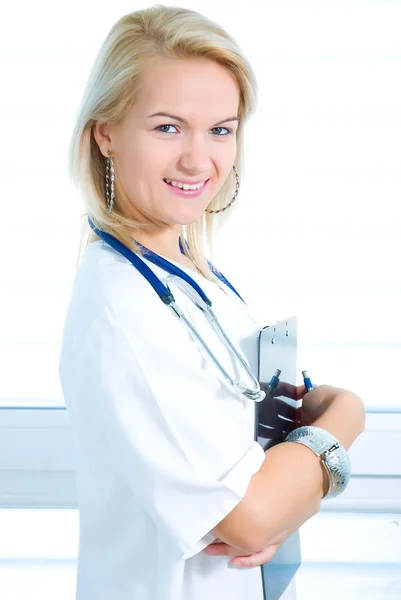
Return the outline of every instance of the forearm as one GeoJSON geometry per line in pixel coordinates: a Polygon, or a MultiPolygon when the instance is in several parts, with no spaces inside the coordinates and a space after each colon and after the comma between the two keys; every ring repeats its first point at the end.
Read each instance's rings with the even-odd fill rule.
{"type": "Polygon", "coordinates": [[[335,397],[335,402],[330,403],[324,413],[312,423],[313,426],[320,427],[328,431],[348,450],[356,439],[363,431],[365,427],[365,408],[363,402],[357,395],[344,393],[335,397]]]}
{"type": "MultiPolygon", "coordinates": [[[[322,498],[328,489],[328,475],[320,459],[307,446],[294,442],[285,442],[274,446],[265,452],[265,461],[258,473],[254,485],[259,487],[259,493],[252,496],[259,503],[254,508],[259,520],[253,531],[258,533],[253,543],[260,550],[268,546],[272,539],[287,529],[295,532],[302,524],[319,511],[322,498]]],[[[347,450],[364,429],[365,423],[365,412],[362,400],[353,394],[342,394],[333,398],[329,403],[323,415],[313,422],[314,426],[322,427],[331,433],[347,450]]]]}

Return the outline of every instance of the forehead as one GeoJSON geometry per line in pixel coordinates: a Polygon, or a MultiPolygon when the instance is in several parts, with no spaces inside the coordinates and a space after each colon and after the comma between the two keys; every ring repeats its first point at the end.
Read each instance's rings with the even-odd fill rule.
{"type": "Polygon", "coordinates": [[[143,76],[135,108],[136,115],[141,118],[145,118],[152,113],[161,111],[179,115],[188,120],[196,121],[204,119],[214,121],[237,114],[240,96],[239,85],[233,74],[220,65],[209,59],[160,59],[150,66],[143,76]]]}

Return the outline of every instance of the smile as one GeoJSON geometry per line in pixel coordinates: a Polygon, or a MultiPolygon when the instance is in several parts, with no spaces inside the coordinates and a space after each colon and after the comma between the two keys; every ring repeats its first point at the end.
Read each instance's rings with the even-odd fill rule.
{"type": "Polygon", "coordinates": [[[185,197],[198,197],[203,193],[207,186],[210,179],[207,179],[203,184],[199,184],[196,187],[190,188],[185,184],[180,184],[185,187],[181,187],[172,183],[167,182],[171,180],[163,180],[165,184],[171,192],[178,196],[185,197]]]}

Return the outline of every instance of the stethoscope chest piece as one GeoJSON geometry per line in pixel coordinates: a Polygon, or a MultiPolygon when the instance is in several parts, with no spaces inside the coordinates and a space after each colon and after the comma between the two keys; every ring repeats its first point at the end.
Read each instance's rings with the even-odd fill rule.
{"type": "MultiPolygon", "coordinates": [[[[166,285],[159,279],[153,271],[139,256],[113,236],[97,228],[90,217],[88,217],[89,225],[96,234],[113,248],[121,254],[143,275],[159,296],[163,303],[167,305],[174,314],[189,330],[205,352],[211,359],[223,379],[235,393],[257,402],[262,401],[266,395],[261,389],[258,381],[243,358],[232,343],[220,323],[212,308],[212,303],[199,285],[189,275],[167,260],[148,249],[142,246],[146,259],[160,267],[169,274],[166,280],[166,285]],[[252,383],[251,387],[240,381],[233,379],[179,307],[170,288],[169,283],[176,286],[200,309],[228,351],[241,366],[244,370],[252,383]]],[[[243,300],[233,286],[209,263],[214,273],[231,288],[238,297],[243,300]]]]}

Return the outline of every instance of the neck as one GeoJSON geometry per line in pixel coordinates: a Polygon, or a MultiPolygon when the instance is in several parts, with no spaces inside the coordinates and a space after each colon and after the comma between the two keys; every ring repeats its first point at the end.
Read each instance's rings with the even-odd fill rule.
{"type": "Polygon", "coordinates": [[[179,242],[180,231],[176,230],[164,230],[156,234],[142,231],[140,232],[136,232],[133,236],[135,240],[150,250],[151,250],[157,254],[164,256],[173,260],[180,261],[184,255],[181,252],[179,242]]]}
{"type": "Polygon", "coordinates": [[[148,249],[167,259],[184,265],[196,272],[202,274],[202,273],[193,261],[184,254],[181,251],[179,243],[179,231],[170,231],[169,235],[157,236],[151,235],[147,232],[141,232],[133,234],[133,238],[148,249]]]}

